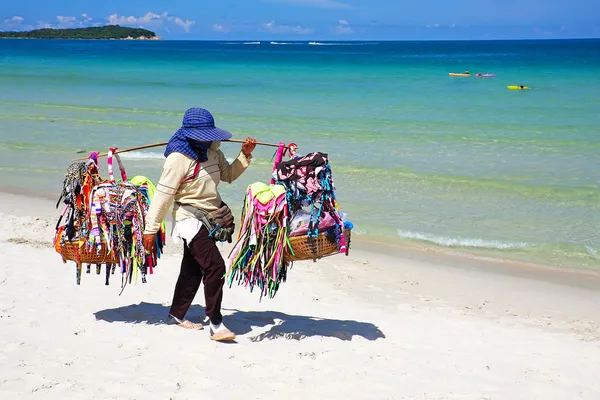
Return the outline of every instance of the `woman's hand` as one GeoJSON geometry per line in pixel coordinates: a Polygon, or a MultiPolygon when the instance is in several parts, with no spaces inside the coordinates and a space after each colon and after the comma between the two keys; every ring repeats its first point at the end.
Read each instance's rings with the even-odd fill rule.
{"type": "Polygon", "coordinates": [[[143,244],[146,251],[150,253],[153,253],[155,248],[156,240],[156,234],[144,234],[143,237],[143,244]]]}
{"type": "Polygon", "coordinates": [[[254,138],[247,137],[242,145],[242,152],[246,157],[250,157],[252,153],[256,146],[257,142],[254,138]]]}

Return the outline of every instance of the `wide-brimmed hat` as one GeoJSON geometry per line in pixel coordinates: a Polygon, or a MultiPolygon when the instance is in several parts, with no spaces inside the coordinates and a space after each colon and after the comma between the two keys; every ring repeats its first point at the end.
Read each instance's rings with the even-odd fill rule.
{"type": "Polygon", "coordinates": [[[208,110],[201,108],[190,108],[185,113],[183,118],[182,127],[176,132],[182,134],[188,138],[199,141],[222,141],[230,139],[233,136],[230,132],[216,127],[213,116],[208,110]]]}

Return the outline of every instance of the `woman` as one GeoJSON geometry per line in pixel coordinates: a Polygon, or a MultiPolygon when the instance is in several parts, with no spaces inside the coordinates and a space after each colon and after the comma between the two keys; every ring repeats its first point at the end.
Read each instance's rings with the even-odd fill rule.
{"type": "Polygon", "coordinates": [[[167,322],[188,329],[203,330],[203,324],[195,324],[184,318],[199,288],[204,279],[205,311],[210,321],[210,335],[212,340],[223,341],[233,340],[235,336],[222,322],[221,305],[224,281],[225,263],[216,245],[215,230],[220,229],[219,241],[233,231],[232,217],[223,216],[224,213],[230,215],[228,207],[223,203],[217,188],[220,181],[232,182],[240,176],[249,166],[256,143],[254,139],[247,137],[235,162],[229,164],[219,148],[220,141],[231,139],[231,133],[215,127],[214,119],[210,112],[201,108],[191,108],[184,114],[182,127],[170,139],[165,152],[166,161],[147,215],[143,241],[146,250],[153,251],[160,225],[174,200],[172,237],[175,243],[183,239],[184,255],[167,322]],[[211,226],[207,218],[198,217],[218,214],[223,226],[211,226]]]}

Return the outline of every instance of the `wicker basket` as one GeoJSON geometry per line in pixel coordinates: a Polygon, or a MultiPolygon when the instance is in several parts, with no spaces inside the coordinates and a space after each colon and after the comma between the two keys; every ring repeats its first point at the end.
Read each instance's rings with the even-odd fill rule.
{"type": "MultiPolygon", "coordinates": [[[[74,261],[76,264],[76,283],[79,285],[81,281],[82,267],[83,264],[107,264],[107,285],[108,283],[108,265],[110,264],[114,265],[120,263],[119,258],[112,252],[108,250],[105,243],[103,243],[101,251],[97,253],[95,248],[90,251],[86,249],[86,246],[79,247],[79,242],[66,242],[60,246],[60,253],[65,264],[68,261],[74,261]]],[[[97,268],[97,272],[99,275],[99,271],[97,268]]]]}
{"type": "MultiPolygon", "coordinates": [[[[290,238],[290,244],[294,252],[293,256],[289,251],[285,253],[284,258],[286,262],[309,260],[315,261],[324,257],[340,254],[337,244],[329,240],[325,234],[321,232],[315,240],[316,252],[314,252],[308,242],[308,237],[305,235],[290,238]]],[[[347,256],[349,253],[351,238],[351,230],[344,230],[346,249],[345,255],[347,256]]]]}
{"type": "Polygon", "coordinates": [[[68,260],[83,264],[101,264],[108,263],[112,264],[119,263],[119,258],[114,253],[109,251],[103,242],[101,252],[97,253],[95,248],[91,250],[87,250],[85,246],[79,247],[79,242],[66,242],[61,247],[60,253],[65,263],[68,260]]]}

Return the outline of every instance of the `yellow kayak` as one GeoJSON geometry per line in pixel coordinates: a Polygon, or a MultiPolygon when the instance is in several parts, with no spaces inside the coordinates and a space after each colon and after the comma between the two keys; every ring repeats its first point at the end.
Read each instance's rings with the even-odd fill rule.
{"type": "Polygon", "coordinates": [[[510,90],[526,90],[530,89],[526,86],[523,86],[511,85],[506,87],[510,90]]]}
{"type": "Polygon", "coordinates": [[[449,73],[449,76],[458,77],[470,77],[470,74],[460,73],[449,73]]]}

